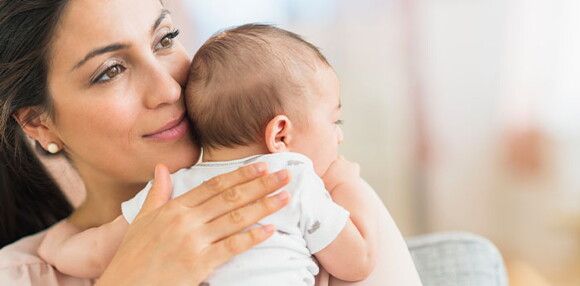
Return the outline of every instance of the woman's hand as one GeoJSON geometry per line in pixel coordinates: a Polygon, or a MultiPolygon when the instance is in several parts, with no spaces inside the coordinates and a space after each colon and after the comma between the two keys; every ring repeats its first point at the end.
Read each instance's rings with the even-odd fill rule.
{"type": "Polygon", "coordinates": [[[216,268],[234,256],[265,240],[273,234],[274,226],[268,225],[239,233],[240,231],[281,208],[289,202],[289,194],[285,191],[270,197],[265,196],[285,186],[291,179],[286,170],[267,175],[267,167],[265,163],[256,163],[217,177],[182,195],[170,200],[171,182],[167,168],[161,164],[157,166],[155,172],[155,181],[139,214],[129,228],[121,246],[107,269],[96,285],[198,285],[216,268]]]}

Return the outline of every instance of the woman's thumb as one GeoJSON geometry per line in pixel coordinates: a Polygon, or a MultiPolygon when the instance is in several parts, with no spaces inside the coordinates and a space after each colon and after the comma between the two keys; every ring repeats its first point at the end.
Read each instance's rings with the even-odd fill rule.
{"type": "Polygon", "coordinates": [[[154,180],[152,185],[145,200],[141,209],[140,214],[144,214],[156,209],[167,202],[171,197],[171,179],[169,173],[169,171],[165,165],[161,164],[156,164],[155,171],[154,180]]]}

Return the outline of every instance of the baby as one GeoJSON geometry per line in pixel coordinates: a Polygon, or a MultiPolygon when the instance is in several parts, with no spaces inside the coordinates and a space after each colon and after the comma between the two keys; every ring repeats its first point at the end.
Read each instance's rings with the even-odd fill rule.
{"type": "MultiPolygon", "coordinates": [[[[219,33],[208,40],[199,50],[194,57],[185,94],[187,107],[196,139],[203,149],[202,162],[188,169],[183,169],[171,175],[173,197],[178,196],[214,177],[234,170],[248,164],[261,161],[267,163],[271,172],[288,169],[292,175],[292,181],[285,188],[291,195],[291,202],[284,208],[260,221],[258,225],[273,224],[277,232],[266,241],[235,257],[212,273],[206,280],[207,285],[315,285],[314,276],[320,272],[316,260],[335,277],[349,281],[364,279],[374,268],[374,238],[369,226],[375,218],[352,219],[349,212],[333,201],[333,197],[348,198],[348,192],[357,192],[362,186],[357,166],[337,156],[337,148],[341,141],[339,85],[337,77],[330,65],[318,49],[295,34],[269,25],[248,24],[219,33]],[[326,188],[321,178],[325,176],[326,188]]],[[[151,184],[122,206],[123,215],[106,226],[54,239],[62,240],[60,249],[39,249],[40,256],[63,272],[74,276],[93,278],[100,276],[112,257],[111,250],[117,249],[128,223],[132,223],[141,208],[151,184]],[[107,251],[93,249],[94,244],[107,251]]]]}

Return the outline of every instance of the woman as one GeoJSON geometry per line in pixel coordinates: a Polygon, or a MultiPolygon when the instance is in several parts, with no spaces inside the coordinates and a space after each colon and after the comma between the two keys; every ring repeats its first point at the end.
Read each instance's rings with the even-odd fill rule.
{"type": "MultiPolygon", "coordinates": [[[[103,285],[197,285],[215,268],[233,256],[266,239],[274,231],[268,226],[238,233],[247,226],[284,206],[289,198],[264,196],[284,186],[290,178],[286,172],[266,174],[266,166],[254,165],[211,181],[181,197],[168,201],[169,180],[168,173],[193,164],[199,158],[199,149],[190,138],[181,95],[190,61],[182,46],[174,39],[178,34],[167,11],[158,0],[128,0],[110,1],[88,0],[0,0],[0,99],[2,106],[0,121],[3,173],[1,224],[3,229],[2,245],[39,231],[64,218],[57,226],[64,231],[97,227],[120,215],[120,202],[131,197],[155,176],[155,183],[142,211],[131,226],[112,262],[96,284],[103,285]],[[86,183],[87,199],[74,211],[25,143],[24,132],[48,152],[64,152],[86,183]],[[209,218],[199,222],[200,213],[209,218]]],[[[0,283],[12,285],[89,285],[93,282],[63,275],[36,257],[36,249],[44,237],[40,232],[0,250],[0,283]]],[[[399,232],[370,187],[367,194],[377,202],[376,208],[369,208],[369,216],[375,210],[385,217],[380,230],[384,240],[377,269],[363,284],[420,285],[419,281],[399,232]]],[[[328,284],[328,276],[322,273],[319,285],[328,284]]],[[[339,285],[339,281],[330,280],[330,285],[339,285]]]]}

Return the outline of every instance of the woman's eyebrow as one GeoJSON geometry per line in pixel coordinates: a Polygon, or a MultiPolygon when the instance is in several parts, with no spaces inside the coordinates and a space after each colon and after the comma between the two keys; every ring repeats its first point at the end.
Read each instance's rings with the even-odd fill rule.
{"type": "Polygon", "coordinates": [[[131,45],[125,44],[114,44],[99,48],[98,48],[90,52],[80,61],[75,65],[71,71],[77,69],[85,63],[90,59],[98,55],[115,51],[128,48],[131,45]]]}
{"type": "MultiPolygon", "coordinates": [[[[72,71],[77,69],[89,60],[94,57],[102,54],[128,48],[131,45],[118,43],[95,49],[90,52],[80,61],[73,67],[72,71]]],[[[154,32],[159,26],[166,17],[166,16],[170,14],[170,11],[166,9],[162,9],[160,14],[154,23],[151,28],[151,34],[155,33],[154,32]]]]}
{"type": "Polygon", "coordinates": [[[167,15],[171,14],[169,10],[165,9],[162,9],[160,14],[153,25],[150,32],[152,35],[155,31],[166,17],[167,15]]]}

